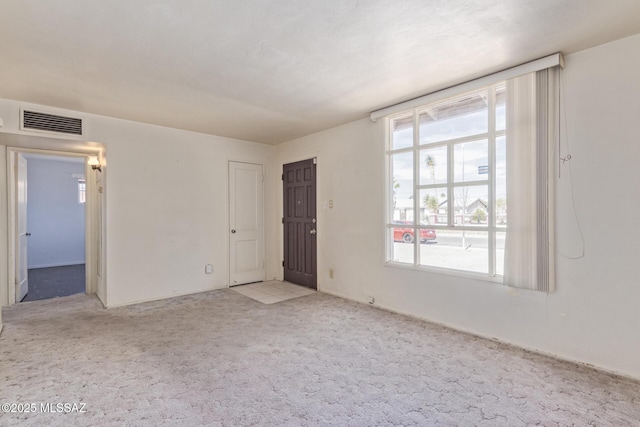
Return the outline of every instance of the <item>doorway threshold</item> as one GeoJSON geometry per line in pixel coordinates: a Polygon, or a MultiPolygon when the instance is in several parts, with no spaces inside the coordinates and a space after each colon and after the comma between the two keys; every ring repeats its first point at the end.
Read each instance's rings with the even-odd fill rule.
{"type": "Polygon", "coordinates": [[[311,289],[299,286],[288,282],[274,281],[263,282],[237,286],[230,288],[235,292],[264,304],[272,304],[295,298],[304,296],[316,293],[316,291],[311,289]]]}

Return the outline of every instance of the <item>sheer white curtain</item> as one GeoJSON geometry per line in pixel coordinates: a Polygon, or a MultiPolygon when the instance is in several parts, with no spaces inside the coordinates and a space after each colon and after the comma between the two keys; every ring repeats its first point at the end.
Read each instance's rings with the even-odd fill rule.
{"type": "Polygon", "coordinates": [[[505,243],[504,282],[507,286],[550,292],[554,291],[554,193],[553,188],[554,152],[557,136],[557,97],[556,70],[552,68],[524,75],[507,81],[507,183],[508,223],[505,243]]]}

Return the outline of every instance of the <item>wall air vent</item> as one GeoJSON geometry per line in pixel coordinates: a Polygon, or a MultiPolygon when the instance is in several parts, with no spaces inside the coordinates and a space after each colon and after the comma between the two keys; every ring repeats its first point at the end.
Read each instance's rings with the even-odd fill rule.
{"type": "Polygon", "coordinates": [[[83,135],[82,123],[82,119],[32,111],[26,110],[22,110],[22,130],[31,130],[52,132],[76,135],[83,135]]]}

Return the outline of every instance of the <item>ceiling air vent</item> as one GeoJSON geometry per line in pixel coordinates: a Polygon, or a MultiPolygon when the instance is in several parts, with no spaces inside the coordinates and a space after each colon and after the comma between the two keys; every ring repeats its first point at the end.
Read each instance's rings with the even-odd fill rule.
{"type": "Polygon", "coordinates": [[[78,118],[62,116],[32,111],[23,110],[23,117],[22,128],[25,130],[32,130],[45,131],[76,135],[82,135],[82,119],[78,118]]]}

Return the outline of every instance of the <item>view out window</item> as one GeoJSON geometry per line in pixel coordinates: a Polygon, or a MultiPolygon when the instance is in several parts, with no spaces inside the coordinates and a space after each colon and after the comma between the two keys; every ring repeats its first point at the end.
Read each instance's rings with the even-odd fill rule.
{"type": "Polygon", "coordinates": [[[86,202],[86,181],[81,179],[79,180],[78,181],[78,201],[81,205],[82,204],[86,202]]]}
{"type": "Polygon", "coordinates": [[[450,99],[421,107],[390,117],[388,154],[389,170],[389,204],[387,218],[387,261],[397,263],[478,273],[489,276],[503,275],[504,246],[507,217],[506,181],[506,141],[505,82],[450,99]]]}

